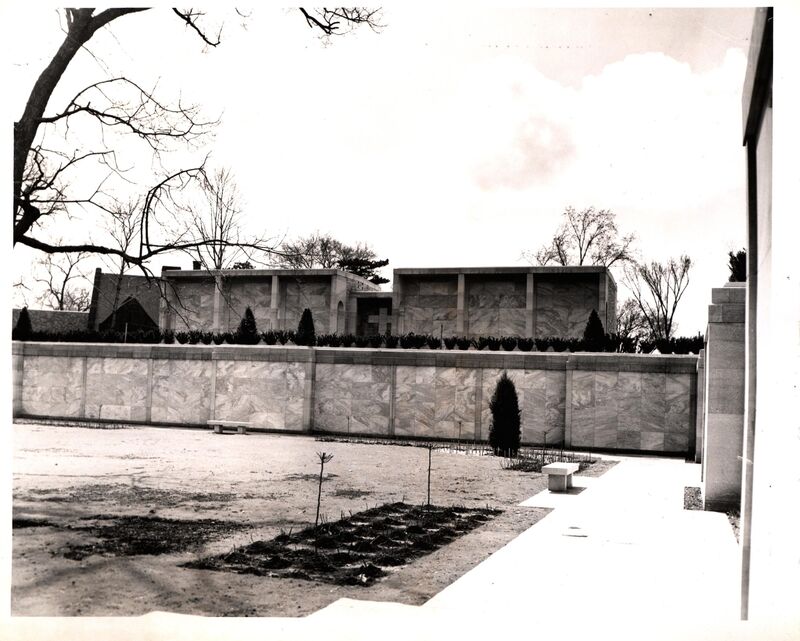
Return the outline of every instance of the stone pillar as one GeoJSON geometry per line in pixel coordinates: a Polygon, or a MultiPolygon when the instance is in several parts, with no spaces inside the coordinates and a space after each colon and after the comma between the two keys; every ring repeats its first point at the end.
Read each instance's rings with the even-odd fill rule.
{"type": "Polygon", "coordinates": [[[271,326],[271,329],[276,330],[281,329],[280,324],[281,319],[280,318],[279,308],[280,300],[280,283],[278,275],[273,275],[272,278],[270,293],[270,303],[269,318],[271,326]]]}
{"type": "Polygon", "coordinates": [[[568,359],[566,364],[565,387],[565,414],[564,437],[564,448],[569,449],[572,445],[572,412],[573,390],[573,378],[574,364],[568,359]]]}
{"type": "Polygon", "coordinates": [[[482,440],[482,417],[483,395],[483,368],[479,367],[476,370],[475,385],[474,428],[474,440],[478,442],[482,440]]]}
{"type": "Polygon", "coordinates": [[[316,348],[309,348],[310,358],[305,364],[303,414],[302,423],[303,431],[310,432],[314,429],[314,397],[315,393],[316,355],[316,348]]]}
{"type": "Polygon", "coordinates": [[[218,332],[222,331],[221,315],[222,311],[222,294],[223,280],[221,274],[216,274],[214,278],[213,309],[213,331],[218,332]]]}
{"type": "Polygon", "coordinates": [[[745,303],[746,289],[743,283],[728,283],[725,287],[712,289],[712,303],[709,307],[709,321],[706,335],[704,409],[705,435],[703,447],[704,479],[704,506],[706,510],[722,511],[740,506],[741,493],[745,383],[745,303]]]}
{"type": "Polygon", "coordinates": [[[13,399],[12,414],[15,418],[23,413],[23,401],[24,359],[24,343],[14,342],[12,345],[12,369],[13,391],[13,399]]]}
{"type": "Polygon", "coordinates": [[[159,327],[162,331],[172,329],[172,315],[169,303],[171,287],[165,280],[164,283],[162,293],[159,302],[159,317],[158,321],[159,327]]]}
{"type": "Polygon", "coordinates": [[[608,332],[607,305],[606,274],[601,272],[598,276],[598,294],[597,313],[602,322],[604,330],[608,332]]]}
{"type": "MultiPolygon", "coordinates": [[[[346,281],[341,275],[334,273],[331,278],[328,327],[326,333],[334,333],[337,331],[338,309],[338,304],[340,300],[346,305],[347,293],[347,285],[346,281]]],[[[323,333],[318,330],[317,333],[323,333]]]]}
{"type": "Polygon", "coordinates": [[[388,436],[394,437],[395,433],[396,397],[396,380],[397,364],[390,365],[390,374],[389,415],[388,436]]]}
{"type": "MultiPolygon", "coordinates": [[[[696,399],[697,397],[696,410],[695,459],[695,463],[701,463],[703,459],[702,455],[703,449],[705,422],[704,423],[705,413],[705,350],[700,350],[697,365],[697,372],[696,399]]],[[[703,478],[703,469],[701,466],[701,481],[703,478]]]]}
{"type": "Polygon", "coordinates": [[[78,417],[82,418],[86,418],[87,381],[88,369],[87,357],[83,356],[81,359],[81,379],[80,402],[78,417]]]}
{"type": "Polygon", "coordinates": [[[354,335],[357,333],[358,325],[358,297],[352,297],[348,302],[349,306],[346,310],[346,332],[354,335]]]}
{"type": "Polygon", "coordinates": [[[526,321],[526,336],[531,338],[535,336],[536,320],[535,295],[535,282],[533,273],[527,273],[526,292],[526,313],[525,317],[526,321]]]}
{"type": "Polygon", "coordinates": [[[465,273],[459,273],[458,276],[457,295],[456,326],[456,333],[460,335],[465,335],[467,331],[466,326],[465,284],[465,273]]]}
{"type": "Polygon", "coordinates": [[[147,370],[147,383],[145,403],[145,422],[149,424],[152,420],[152,399],[154,370],[154,357],[152,351],[151,351],[148,357],[147,370]]]}
{"type": "Polygon", "coordinates": [[[399,275],[395,274],[393,283],[392,306],[392,312],[394,321],[392,334],[399,335],[405,333],[405,322],[404,318],[405,312],[405,308],[403,302],[403,296],[402,279],[399,275]]]}

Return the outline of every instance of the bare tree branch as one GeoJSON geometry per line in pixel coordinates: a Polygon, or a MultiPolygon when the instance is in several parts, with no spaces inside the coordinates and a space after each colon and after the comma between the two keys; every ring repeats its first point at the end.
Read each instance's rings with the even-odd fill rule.
{"type": "Polygon", "coordinates": [[[624,272],[624,280],[649,328],[652,339],[668,339],[673,336],[675,328],[674,318],[677,307],[689,283],[689,273],[692,263],[688,256],[683,255],[678,259],[671,258],[666,263],[652,262],[648,264],[626,264],[624,272]]]}
{"type": "Polygon", "coordinates": [[[591,264],[609,267],[616,263],[624,263],[634,259],[632,248],[636,236],[632,234],[620,238],[613,211],[604,209],[600,210],[590,207],[579,211],[568,205],[563,214],[564,220],[551,240],[534,253],[527,251],[523,251],[523,257],[531,263],[540,265],[557,264],[565,266],[591,264]]]}
{"type": "Polygon", "coordinates": [[[205,13],[192,9],[182,11],[173,7],[173,12],[181,18],[191,29],[195,31],[204,42],[210,46],[215,47],[219,45],[221,41],[222,27],[220,27],[215,39],[211,40],[209,36],[198,26],[197,20],[205,15],[205,13]]]}

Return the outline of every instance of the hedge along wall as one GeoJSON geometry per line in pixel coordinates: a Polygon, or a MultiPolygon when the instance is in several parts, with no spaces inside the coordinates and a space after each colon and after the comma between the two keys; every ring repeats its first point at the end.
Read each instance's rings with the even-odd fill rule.
{"type": "Polygon", "coordinates": [[[498,377],[505,369],[516,385],[520,400],[524,444],[541,444],[546,430],[548,444],[564,443],[566,447],[612,449],[650,452],[691,453],[695,444],[696,356],[651,356],[620,354],[588,354],[281,347],[23,343],[14,342],[14,416],[112,420],[175,425],[204,425],[208,419],[244,420],[261,429],[443,439],[487,440],[490,424],[489,402],[498,377]]]}

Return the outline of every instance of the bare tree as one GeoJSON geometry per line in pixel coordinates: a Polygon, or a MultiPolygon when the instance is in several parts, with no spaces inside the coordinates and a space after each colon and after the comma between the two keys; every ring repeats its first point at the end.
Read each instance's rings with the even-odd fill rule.
{"type": "Polygon", "coordinates": [[[141,208],[139,200],[130,201],[125,205],[118,203],[110,212],[108,232],[115,246],[122,251],[122,255],[110,255],[106,257],[110,262],[116,274],[116,279],[112,304],[111,323],[112,328],[116,327],[116,316],[119,305],[124,274],[130,269],[131,263],[125,258],[137,240],[141,227],[141,208]]]}
{"type": "Polygon", "coordinates": [[[613,211],[605,209],[598,210],[592,207],[578,211],[569,205],[563,213],[564,220],[550,241],[535,252],[524,251],[522,256],[532,264],[545,265],[549,264],[570,265],[580,265],[589,264],[609,267],[618,262],[623,263],[633,260],[632,245],[636,236],[632,234],[620,237],[613,211]]]}
{"type": "Polygon", "coordinates": [[[189,252],[206,268],[218,270],[230,267],[235,263],[242,264],[255,260],[253,254],[256,247],[271,254],[277,245],[275,241],[262,237],[245,239],[241,223],[241,196],[235,179],[230,169],[222,168],[216,170],[204,183],[204,198],[201,205],[202,211],[195,211],[191,224],[192,228],[191,233],[198,242],[198,246],[189,252]]]}
{"type": "Polygon", "coordinates": [[[635,299],[628,299],[619,307],[617,314],[617,325],[616,334],[623,339],[630,339],[636,341],[648,337],[649,331],[649,327],[635,299]]]}
{"type": "Polygon", "coordinates": [[[307,269],[318,268],[340,268],[368,279],[377,284],[389,281],[376,274],[375,270],[388,264],[388,259],[376,260],[377,254],[365,243],[360,242],[353,246],[347,245],[334,238],[329,234],[322,234],[316,232],[308,236],[299,238],[294,241],[284,242],[281,246],[282,255],[277,262],[280,267],[307,269]]]}
{"type": "Polygon", "coordinates": [[[692,263],[688,256],[683,255],[678,259],[671,258],[666,263],[654,262],[647,264],[629,264],[625,266],[624,281],[647,324],[651,336],[654,340],[671,338],[675,329],[674,317],[678,304],[689,283],[689,273],[692,263]]]}
{"type": "MultiPolygon", "coordinates": [[[[158,165],[163,166],[161,155],[175,144],[193,145],[208,134],[219,120],[202,118],[199,107],[179,102],[172,105],[157,98],[154,91],[126,77],[116,77],[99,80],[76,92],[65,105],[53,106],[51,99],[74,58],[99,30],[126,16],[148,10],[144,8],[112,8],[99,11],[92,8],[69,8],[64,10],[65,26],[64,40],[33,86],[21,117],[14,125],[13,196],[14,241],[48,253],[91,253],[119,256],[129,264],[144,267],[152,257],[177,250],[196,250],[209,243],[189,234],[184,195],[190,186],[206,180],[205,159],[189,167],[164,169],[142,193],[138,243],[124,251],[112,243],[93,242],[88,235],[75,241],[58,242],[48,239],[42,228],[48,219],[73,215],[80,211],[103,217],[112,214],[115,204],[108,181],[127,181],[111,142],[117,134],[131,137],[143,143],[154,155],[158,165]],[[66,135],[72,120],[85,117],[96,122],[102,134],[90,146],[65,141],[62,150],[45,143],[46,131],[66,135]],[[104,175],[89,189],[76,186],[99,171],[104,175]],[[54,111],[45,113],[49,105],[54,111]]],[[[336,8],[302,12],[308,24],[327,35],[344,32],[344,27],[365,24],[376,29],[376,13],[361,9],[336,8]]],[[[171,13],[184,23],[187,29],[200,38],[205,48],[219,46],[223,28],[210,26],[205,13],[192,9],[186,10],[172,9],[171,13]]],[[[260,250],[258,243],[242,240],[241,246],[260,250]]]]}
{"type": "Polygon", "coordinates": [[[88,288],[78,286],[76,282],[88,280],[86,276],[81,269],[81,264],[89,255],[85,253],[76,253],[72,254],[56,255],[47,254],[37,261],[38,271],[42,272],[33,279],[43,289],[36,302],[53,310],[86,311],[90,307],[91,296],[88,288]]]}

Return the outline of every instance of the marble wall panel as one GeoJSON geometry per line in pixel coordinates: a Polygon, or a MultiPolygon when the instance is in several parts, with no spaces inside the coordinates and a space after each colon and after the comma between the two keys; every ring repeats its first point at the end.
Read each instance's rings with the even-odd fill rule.
{"type": "Polygon", "coordinates": [[[116,358],[87,358],[86,395],[85,418],[104,418],[126,420],[145,420],[147,412],[148,361],[144,359],[116,358]]]}
{"type": "Polygon", "coordinates": [[[404,332],[413,332],[419,334],[438,334],[441,330],[447,335],[454,335],[456,328],[457,306],[457,294],[458,288],[456,276],[437,279],[419,279],[407,275],[403,280],[400,309],[404,316],[404,332]]]}
{"type": "Polygon", "coordinates": [[[687,374],[666,374],[665,395],[666,410],[665,427],[666,431],[674,433],[684,433],[691,428],[690,399],[690,381],[691,377],[687,374]]]}
{"type": "Polygon", "coordinates": [[[643,451],[654,451],[658,452],[665,451],[664,447],[665,443],[665,434],[661,432],[640,431],[640,446],[643,451]]]}
{"type": "Polygon", "coordinates": [[[212,280],[204,281],[182,281],[177,280],[172,281],[173,287],[169,294],[169,299],[173,308],[172,315],[174,322],[173,326],[176,332],[195,329],[210,331],[213,326],[214,292],[214,284],[212,280]]]}
{"type": "Polygon", "coordinates": [[[389,431],[389,415],[391,388],[391,366],[336,364],[318,364],[316,369],[315,386],[314,428],[324,431],[334,431],[364,434],[370,433],[387,435],[389,431]]]}
{"type": "Polygon", "coordinates": [[[664,451],[669,452],[685,452],[688,450],[689,442],[689,435],[685,433],[666,433],[664,436],[665,440],[664,445],[664,451]]]}
{"type": "Polygon", "coordinates": [[[307,308],[311,310],[315,328],[317,334],[330,333],[330,307],[331,285],[330,278],[315,279],[309,278],[294,277],[280,279],[280,311],[283,329],[296,331],[302,312],[307,308]]]}
{"type": "Polygon", "coordinates": [[[619,430],[617,433],[616,447],[619,449],[632,450],[641,450],[641,432],[637,431],[619,430]]]}
{"type": "Polygon", "coordinates": [[[22,411],[30,415],[74,417],[80,416],[82,392],[82,379],[83,365],[80,357],[25,356],[22,389],[22,411]]]}
{"type": "Polygon", "coordinates": [[[217,361],[215,418],[223,420],[243,420],[253,423],[254,427],[259,427],[277,430],[301,431],[304,397],[305,371],[301,363],[245,361],[222,361],[217,361]]]}
{"type": "Polygon", "coordinates": [[[221,319],[222,331],[236,331],[245,313],[247,306],[253,311],[258,331],[265,331],[270,328],[271,286],[271,278],[264,281],[249,281],[238,279],[228,279],[223,286],[223,294],[221,298],[221,319]]]}
{"type": "Polygon", "coordinates": [[[599,282],[597,275],[571,275],[567,276],[562,274],[557,277],[549,277],[538,274],[535,279],[536,336],[581,337],[592,309],[598,308],[599,282]]]}
{"type": "Polygon", "coordinates": [[[179,360],[153,359],[153,381],[151,417],[154,422],[164,422],[198,424],[203,424],[210,418],[211,402],[211,375],[212,361],[189,361],[179,360]]]}
{"type": "Polygon", "coordinates": [[[525,336],[526,279],[517,277],[491,278],[468,277],[466,283],[465,303],[466,327],[470,336],[525,336]]]}
{"type": "Polygon", "coordinates": [[[641,381],[641,417],[640,428],[645,431],[664,431],[666,424],[666,375],[661,373],[643,373],[641,381]]]}

